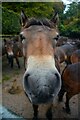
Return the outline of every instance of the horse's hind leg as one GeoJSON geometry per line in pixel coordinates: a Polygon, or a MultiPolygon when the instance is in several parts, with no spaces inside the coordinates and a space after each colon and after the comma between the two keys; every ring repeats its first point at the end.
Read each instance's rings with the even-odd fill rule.
{"type": "Polygon", "coordinates": [[[33,104],[34,115],[33,120],[38,120],[38,105],[35,105],[33,104]]]}
{"type": "Polygon", "coordinates": [[[20,66],[19,61],[17,57],[15,57],[17,65],[18,65],[18,68],[20,68],[20,66]]]}
{"type": "Polygon", "coordinates": [[[51,103],[46,113],[46,116],[48,120],[52,120],[52,109],[53,105],[51,103]]]}

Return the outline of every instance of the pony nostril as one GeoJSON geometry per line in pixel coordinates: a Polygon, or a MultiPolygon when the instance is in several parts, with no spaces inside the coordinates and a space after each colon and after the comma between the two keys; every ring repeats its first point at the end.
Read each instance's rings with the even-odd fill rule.
{"type": "Polygon", "coordinates": [[[59,79],[59,74],[57,73],[55,73],[55,75],[57,79],[58,81],[59,79]]]}
{"type": "Polygon", "coordinates": [[[24,79],[27,80],[30,75],[29,73],[25,75],[24,79]]]}
{"type": "Polygon", "coordinates": [[[30,92],[30,87],[28,81],[29,83],[28,78],[28,77],[31,75],[27,73],[24,77],[23,86],[26,92],[28,89],[29,94],[30,92]]]}

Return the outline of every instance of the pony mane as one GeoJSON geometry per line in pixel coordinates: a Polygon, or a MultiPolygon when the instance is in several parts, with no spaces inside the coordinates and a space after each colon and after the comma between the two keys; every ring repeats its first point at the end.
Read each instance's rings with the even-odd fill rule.
{"type": "Polygon", "coordinates": [[[30,18],[32,19],[28,20],[26,25],[24,26],[27,28],[34,25],[38,25],[43,26],[41,25],[46,26],[50,28],[53,28],[55,26],[47,19],[42,19],[30,18]]]}

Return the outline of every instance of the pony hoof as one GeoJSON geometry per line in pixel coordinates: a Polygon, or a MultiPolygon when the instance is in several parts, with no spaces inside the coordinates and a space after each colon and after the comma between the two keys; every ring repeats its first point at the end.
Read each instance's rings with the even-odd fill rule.
{"type": "Polygon", "coordinates": [[[63,101],[62,98],[58,98],[58,102],[62,102],[63,101]]]}
{"type": "Polygon", "coordinates": [[[22,67],[18,66],[19,69],[22,67]]]}
{"type": "Polygon", "coordinates": [[[33,117],[33,119],[31,120],[39,120],[38,117],[33,117]]]}
{"type": "Polygon", "coordinates": [[[13,69],[13,66],[10,67],[13,69]]]}
{"type": "Polygon", "coordinates": [[[68,113],[66,114],[71,114],[71,112],[69,108],[65,108],[63,107],[64,112],[68,113]]]}
{"type": "Polygon", "coordinates": [[[47,112],[46,115],[47,120],[52,120],[52,113],[47,112]]]}

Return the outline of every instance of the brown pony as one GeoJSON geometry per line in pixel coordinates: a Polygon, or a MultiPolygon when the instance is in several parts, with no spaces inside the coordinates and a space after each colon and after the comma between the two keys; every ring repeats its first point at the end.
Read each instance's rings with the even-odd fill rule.
{"type": "Polygon", "coordinates": [[[63,63],[67,58],[67,56],[64,50],[62,49],[60,48],[62,47],[56,47],[55,52],[55,56],[57,59],[59,63],[63,63]]]}
{"type": "Polygon", "coordinates": [[[2,55],[5,55],[6,53],[8,61],[12,69],[13,67],[13,62],[15,57],[16,61],[16,62],[18,66],[19,69],[20,67],[20,66],[19,62],[18,57],[22,57],[23,56],[21,46],[19,46],[19,43],[15,41],[15,42],[11,40],[8,40],[4,39],[4,44],[2,48],[2,55]]]}
{"type": "Polygon", "coordinates": [[[43,19],[43,20],[32,18],[34,19],[28,19],[23,11],[21,13],[21,23],[22,27],[20,35],[21,40],[23,44],[23,52],[25,59],[26,70],[23,77],[23,84],[24,90],[30,101],[33,105],[34,114],[34,118],[38,119],[38,105],[41,104],[50,104],[50,105],[46,114],[47,118],[51,120],[52,118],[52,104],[55,97],[58,93],[60,91],[61,85],[61,81],[60,74],[57,69],[55,63],[54,55],[55,47],[55,39],[58,35],[58,31],[57,27],[58,17],[57,13],[53,16],[51,20],[43,19]]]}
{"type": "Polygon", "coordinates": [[[62,86],[58,96],[59,96],[59,101],[62,101],[63,96],[66,91],[66,104],[65,102],[66,112],[69,113],[70,113],[69,101],[71,97],[73,97],[75,95],[80,93],[80,62],[79,62],[77,63],[76,63],[69,65],[66,67],[65,68],[63,71],[62,76],[62,86]]]}
{"type": "Polygon", "coordinates": [[[71,63],[73,63],[80,62],[80,49],[77,50],[73,52],[73,55],[72,53],[70,60],[71,58],[71,63]]]}
{"type": "Polygon", "coordinates": [[[75,43],[74,45],[70,43],[67,43],[58,47],[56,47],[55,51],[55,55],[58,59],[60,63],[64,62],[65,61],[67,65],[70,64],[71,64],[71,59],[70,61],[71,56],[75,50],[79,49],[79,46],[80,42],[79,44],[75,43]]]}

